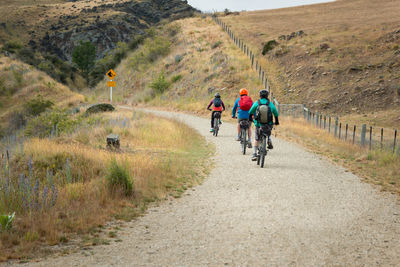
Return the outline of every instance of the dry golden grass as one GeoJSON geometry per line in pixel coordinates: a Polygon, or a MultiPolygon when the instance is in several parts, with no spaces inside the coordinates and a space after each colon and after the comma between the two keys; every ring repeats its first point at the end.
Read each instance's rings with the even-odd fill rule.
{"type": "MultiPolygon", "coordinates": [[[[30,157],[33,162],[33,176],[40,180],[40,196],[47,179],[46,173],[51,170],[58,189],[58,198],[54,207],[26,212],[22,209],[17,212],[17,217],[12,231],[0,233],[0,259],[23,258],[45,253],[39,249],[46,244],[51,245],[66,241],[76,234],[86,234],[114,217],[129,220],[144,211],[148,203],[172,197],[180,197],[184,190],[200,182],[209,164],[206,159],[213,150],[205,142],[204,138],[187,126],[175,121],[144,114],[143,113],[117,112],[91,116],[75,133],[52,139],[31,139],[25,143],[24,154],[16,155],[10,164],[15,184],[21,172],[27,174],[27,163],[30,157]],[[118,164],[126,166],[133,184],[134,194],[130,196],[112,193],[108,188],[106,176],[112,159],[116,160],[118,164]],[[105,147],[105,138],[111,132],[119,134],[122,142],[120,150],[110,150],[105,147]],[[69,161],[71,181],[67,180],[66,159],[69,161]]],[[[0,210],[1,213],[8,213],[14,210],[0,210]]],[[[1,203],[0,208],[6,208],[1,203]]]]}
{"type": "Polygon", "coordinates": [[[372,0],[349,0],[322,4],[281,9],[250,12],[243,12],[237,16],[229,16],[220,18],[229,25],[238,37],[242,38],[252,49],[268,74],[273,86],[274,93],[282,103],[303,103],[315,111],[349,117],[360,114],[364,115],[369,125],[378,120],[381,126],[400,128],[400,119],[398,112],[400,101],[399,81],[400,77],[400,66],[399,62],[400,52],[399,43],[400,33],[396,33],[399,29],[400,17],[396,14],[400,13],[400,4],[396,1],[386,0],[382,1],[372,0]],[[281,44],[265,56],[261,55],[263,44],[274,38],[281,44]],[[288,41],[277,39],[282,35],[288,35],[303,29],[306,35],[302,37],[296,37],[288,41]],[[321,44],[327,44],[330,49],[320,49],[321,44]],[[276,55],[279,49],[288,53],[282,55],[276,55]]]}
{"type": "Polygon", "coordinates": [[[302,119],[294,119],[284,117],[277,133],[292,142],[296,142],[317,153],[325,156],[334,162],[344,167],[362,178],[366,182],[381,186],[382,190],[400,194],[400,155],[393,154],[391,151],[375,150],[369,151],[368,148],[362,148],[358,145],[352,145],[351,142],[346,142],[336,138],[325,131],[310,125],[302,119]]]}
{"type": "Polygon", "coordinates": [[[15,111],[21,111],[26,103],[28,101],[40,95],[45,99],[53,102],[58,107],[63,108],[75,106],[84,102],[85,99],[83,95],[72,91],[67,87],[55,81],[46,74],[28,65],[16,60],[5,57],[0,57],[0,68],[2,75],[0,78],[0,90],[2,90],[0,97],[0,126],[6,127],[8,116],[15,111]]]}

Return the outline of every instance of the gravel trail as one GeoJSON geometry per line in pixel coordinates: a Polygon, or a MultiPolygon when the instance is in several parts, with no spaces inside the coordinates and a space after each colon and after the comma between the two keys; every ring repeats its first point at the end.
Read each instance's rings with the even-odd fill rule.
{"type": "Polygon", "coordinates": [[[72,254],[64,257],[52,258],[30,265],[37,266],[227,266],[400,266],[400,203],[394,195],[379,192],[375,187],[361,182],[358,177],[326,161],[294,144],[273,138],[275,149],[266,157],[266,168],[261,169],[250,161],[250,154],[241,156],[239,143],[234,141],[235,126],[226,122],[222,125],[219,137],[215,138],[209,134],[209,120],[188,115],[156,111],[156,114],[179,119],[196,129],[216,145],[217,153],[215,157],[216,167],[202,185],[187,191],[182,198],[162,203],[159,207],[151,208],[146,215],[131,223],[118,234],[122,242],[93,248],[93,255],[72,254]]]}

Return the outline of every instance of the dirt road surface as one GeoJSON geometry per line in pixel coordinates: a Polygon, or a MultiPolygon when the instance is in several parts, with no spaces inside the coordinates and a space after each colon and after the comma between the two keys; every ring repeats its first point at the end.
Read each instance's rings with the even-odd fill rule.
{"type": "Polygon", "coordinates": [[[275,149],[267,156],[265,169],[261,169],[250,161],[250,154],[241,156],[239,143],[234,141],[236,126],[226,123],[222,125],[219,138],[212,137],[209,133],[209,120],[188,115],[160,112],[156,113],[183,121],[201,132],[208,140],[216,144],[215,168],[201,186],[188,190],[182,198],[162,203],[159,207],[151,208],[146,215],[131,223],[119,233],[122,242],[113,242],[109,245],[93,247],[93,255],[87,256],[78,253],[28,264],[34,266],[304,266],[400,266],[400,204],[396,197],[387,193],[382,193],[375,187],[361,182],[358,177],[328,162],[296,145],[274,138],[275,149]]]}

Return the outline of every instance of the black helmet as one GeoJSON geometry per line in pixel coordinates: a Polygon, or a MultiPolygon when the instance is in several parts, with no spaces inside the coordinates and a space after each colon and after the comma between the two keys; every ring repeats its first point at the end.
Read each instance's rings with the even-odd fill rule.
{"type": "Polygon", "coordinates": [[[260,97],[261,98],[268,98],[269,94],[268,90],[264,89],[262,89],[262,91],[261,89],[259,93],[260,97]]]}
{"type": "Polygon", "coordinates": [[[216,98],[220,98],[220,93],[218,91],[215,95],[216,98]]]}

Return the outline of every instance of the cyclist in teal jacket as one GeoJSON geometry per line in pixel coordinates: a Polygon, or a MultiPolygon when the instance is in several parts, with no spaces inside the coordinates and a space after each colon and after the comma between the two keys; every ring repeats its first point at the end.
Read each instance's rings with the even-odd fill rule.
{"type": "MultiPolygon", "coordinates": [[[[275,118],[275,125],[279,125],[279,117],[278,119],[279,114],[274,104],[268,99],[269,93],[267,90],[264,89],[260,91],[260,100],[261,104],[267,104],[269,101],[269,105],[272,113],[275,118]]],[[[261,125],[254,117],[254,124],[256,128],[255,134],[254,153],[253,151],[252,161],[257,160],[257,154],[258,142],[260,133],[260,129],[261,125]]],[[[256,112],[259,105],[257,100],[253,105],[249,112],[250,115],[254,115],[256,112]]],[[[268,139],[268,149],[273,149],[273,146],[271,141],[269,137],[268,139]]],[[[272,120],[269,124],[272,126],[274,124],[272,120]]]]}

